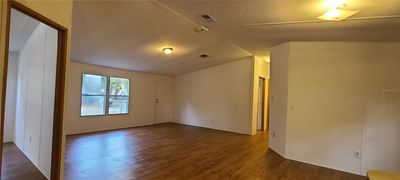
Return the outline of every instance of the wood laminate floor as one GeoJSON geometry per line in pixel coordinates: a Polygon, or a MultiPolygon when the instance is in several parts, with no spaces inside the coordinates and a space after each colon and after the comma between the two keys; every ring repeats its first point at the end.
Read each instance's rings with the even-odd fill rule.
{"type": "Polygon", "coordinates": [[[266,132],[252,136],[244,135],[209,129],[176,124],[164,124],[112,131],[89,134],[70,136],[67,139],[65,158],[65,180],[82,180],[86,179],[103,180],[156,179],[277,179],[319,180],[332,179],[365,180],[365,177],[285,159],[276,153],[268,149],[268,136],[266,132]]]}
{"type": "Polygon", "coordinates": [[[4,143],[3,146],[3,150],[2,171],[1,180],[46,180],[46,178],[34,165],[21,151],[14,143],[4,143]]]}

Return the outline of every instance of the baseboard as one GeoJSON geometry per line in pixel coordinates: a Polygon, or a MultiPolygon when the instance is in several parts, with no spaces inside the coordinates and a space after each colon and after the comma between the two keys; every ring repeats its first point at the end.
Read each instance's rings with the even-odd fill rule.
{"type": "Polygon", "coordinates": [[[187,123],[179,122],[169,122],[172,123],[184,125],[195,127],[203,128],[208,129],[217,130],[227,132],[246,135],[250,135],[252,134],[240,132],[225,129],[217,128],[209,127],[207,126],[195,125],[187,123]]]}
{"type": "Polygon", "coordinates": [[[159,122],[155,123],[151,123],[138,125],[129,126],[125,127],[112,128],[99,130],[84,132],[70,133],[65,136],[71,136],[82,135],[86,134],[99,133],[111,131],[120,130],[128,129],[142,127],[150,126],[160,124],[170,123],[168,122],[159,122]]]}
{"type": "Polygon", "coordinates": [[[275,150],[269,145],[268,146],[269,150],[270,149],[282,157],[286,159],[289,159],[287,158],[286,157],[284,154],[282,154],[279,152],[275,150]]]}
{"type": "Polygon", "coordinates": [[[287,159],[299,162],[308,164],[312,165],[326,168],[335,170],[344,172],[358,175],[362,176],[366,176],[361,173],[359,172],[354,172],[350,171],[340,168],[330,166],[326,165],[323,165],[312,162],[301,160],[293,158],[286,157],[286,159],[287,159]]]}

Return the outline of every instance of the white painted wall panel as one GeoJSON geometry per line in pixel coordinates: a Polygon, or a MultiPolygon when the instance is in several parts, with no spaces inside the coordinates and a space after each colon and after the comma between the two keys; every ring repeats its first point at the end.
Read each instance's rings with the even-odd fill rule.
{"type": "Polygon", "coordinates": [[[27,84],[26,109],[25,126],[24,149],[23,149],[28,158],[36,165],[38,165],[39,156],[40,136],[40,131],[42,116],[42,107],[43,85],[43,80],[44,74],[43,68],[44,64],[45,42],[46,27],[40,23],[26,43],[21,51],[21,54],[27,54],[27,59],[20,59],[21,63],[28,63],[27,74],[28,79],[27,84]]]}
{"type": "Polygon", "coordinates": [[[287,103],[287,107],[278,107],[271,103],[271,127],[270,131],[286,135],[285,139],[271,138],[271,148],[276,142],[287,147],[284,154],[287,158],[336,169],[359,174],[365,175],[367,170],[375,169],[390,171],[400,171],[400,81],[398,77],[400,76],[398,54],[400,50],[400,43],[331,42],[293,42],[273,48],[271,53],[272,71],[271,77],[272,81],[271,90],[273,97],[276,84],[275,78],[288,78],[288,95],[287,99],[272,98],[281,103],[287,103]],[[279,69],[275,61],[280,61],[279,54],[289,55],[289,64],[279,69]],[[278,112],[288,115],[286,120],[273,116],[278,112]],[[273,124],[286,122],[286,128],[273,126],[273,124]],[[355,151],[361,152],[361,157],[354,157],[355,151]],[[289,68],[288,72],[283,70],[289,68]]]}
{"type": "Polygon", "coordinates": [[[18,69],[18,55],[19,54],[10,52],[9,55],[8,65],[7,80],[6,101],[4,120],[4,127],[3,142],[10,142],[14,141],[15,125],[16,100],[17,90],[16,92],[17,87],[18,69]]]}
{"type": "Polygon", "coordinates": [[[15,143],[22,151],[24,148],[25,130],[26,104],[27,86],[28,78],[27,74],[28,70],[28,66],[27,59],[29,59],[29,53],[23,52],[19,54],[18,67],[17,91],[16,109],[16,113],[15,134],[15,143]]]}
{"type": "Polygon", "coordinates": [[[364,111],[364,78],[365,72],[363,64],[364,58],[364,46],[356,43],[290,43],[290,49],[289,72],[288,95],[288,109],[286,137],[286,156],[291,159],[341,170],[354,173],[360,173],[360,158],[354,158],[354,151],[361,152],[361,128],[364,111]]]}
{"type": "Polygon", "coordinates": [[[269,147],[281,155],[286,157],[286,133],[287,111],[288,84],[288,74],[289,52],[289,48],[288,44],[284,44],[271,49],[271,59],[270,90],[269,121],[270,125],[269,132],[269,147]]]}
{"type": "Polygon", "coordinates": [[[400,43],[368,43],[366,51],[366,88],[365,86],[366,96],[365,117],[363,129],[363,137],[362,146],[363,144],[362,173],[370,169],[379,169],[396,172],[400,172],[400,73],[399,69],[400,65],[399,57],[400,43]]]}
{"type": "Polygon", "coordinates": [[[51,167],[52,140],[53,130],[53,120],[54,110],[55,92],[55,88],[57,57],[57,44],[58,32],[54,29],[46,27],[46,42],[44,62],[43,71],[44,69],[43,85],[42,108],[42,116],[40,136],[40,147],[39,160],[38,165],[43,173],[49,178],[51,167]]]}
{"type": "Polygon", "coordinates": [[[43,24],[39,24],[22,48],[20,52],[19,60],[17,108],[16,127],[16,137],[15,142],[18,146],[46,177],[50,177],[53,121],[54,98],[57,52],[57,31],[43,24]]]}
{"type": "Polygon", "coordinates": [[[252,69],[252,56],[241,60],[236,61],[220,65],[179,76],[174,79],[173,92],[174,101],[173,102],[173,121],[179,123],[229,131],[246,134],[251,134],[251,127],[250,129],[252,108],[251,106],[253,94],[251,86],[254,75],[252,69]]]}

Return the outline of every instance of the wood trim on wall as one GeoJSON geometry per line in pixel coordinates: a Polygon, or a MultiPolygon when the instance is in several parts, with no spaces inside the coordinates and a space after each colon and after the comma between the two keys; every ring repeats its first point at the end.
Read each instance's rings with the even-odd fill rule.
{"type": "MultiPolygon", "coordinates": [[[[0,115],[1,122],[0,141],[3,142],[4,124],[5,103],[6,97],[7,76],[10,32],[11,9],[15,9],[47,25],[57,30],[58,32],[57,59],[56,72],[55,93],[53,125],[52,151],[51,160],[51,172],[50,179],[55,180],[60,179],[61,172],[63,132],[63,119],[64,101],[65,81],[67,49],[67,41],[68,29],[46,17],[35,11],[13,0],[7,0],[7,7],[6,26],[5,49],[3,69],[2,96],[1,117],[0,115]]],[[[0,143],[0,170],[2,166],[2,147],[3,143],[0,143]]],[[[1,176],[1,170],[0,172],[0,178],[1,176]]]]}
{"type": "Polygon", "coordinates": [[[266,83],[268,91],[268,93],[266,93],[267,103],[265,104],[267,104],[265,112],[266,114],[266,126],[265,130],[268,131],[269,131],[270,123],[269,124],[270,120],[269,121],[270,117],[270,110],[269,112],[270,106],[270,79],[266,79],[266,83]]]}

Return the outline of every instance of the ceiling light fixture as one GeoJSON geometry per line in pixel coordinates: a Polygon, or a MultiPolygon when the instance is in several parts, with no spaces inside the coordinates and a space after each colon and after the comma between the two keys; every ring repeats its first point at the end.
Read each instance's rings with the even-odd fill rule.
{"type": "Polygon", "coordinates": [[[358,13],[360,11],[354,11],[338,9],[331,9],[325,13],[317,18],[330,21],[340,21],[358,13]]]}
{"type": "Polygon", "coordinates": [[[163,48],[162,51],[165,52],[163,53],[167,55],[172,54],[173,50],[174,49],[169,47],[167,48],[163,48]]]}
{"type": "Polygon", "coordinates": [[[346,5],[346,3],[345,5],[346,0],[326,0],[324,4],[325,7],[330,9],[322,15],[318,17],[320,19],[330,21],[340,21],[354,15],[358,13],[360,11],[346,10],[344,9],[346,5]]]}

